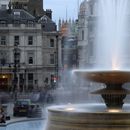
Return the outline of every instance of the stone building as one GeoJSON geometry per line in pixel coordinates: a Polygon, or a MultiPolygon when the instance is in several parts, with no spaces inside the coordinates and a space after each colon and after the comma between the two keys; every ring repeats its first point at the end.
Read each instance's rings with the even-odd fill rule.
{"type": "Polygon", "coordinates": [[[1,72],[0,76],[1,84],[5,90],[8,86],[9,91],[13,85],[13,76],[15,67],[14,60],[14,50],[16,44],[19,50],[19,62],[18,60],[19,67],[17,71],[18,85],[18,89],[23,90],[32,90],[42,85],[43,84],[41,78],[42,80],[42,41],[41,24],[37,23],[34,16],[23,10],[19,9],[14,9],[10,10],[0,10],[0,44],[1,42],[0,49],[0,56],[1,72]]]}
{"type": "Polygon", "coordinates": [[[50,84],[51,81],[51,77],[53,76],[57,76],[58,77],[59,56],[59,35],[56,29],[56,25],[49,16],[44,15],[39,18],[36,16],[31,15],[31,14],[23,9],[11,9],[11,6],[9,6],[9,9],[0,10],[0,65],[1,69],[0,76],[0,89],[5,91],[9,91],[13,90],[14,85],[17,81],[17,87],[18,91],[31,91],[38,90],[44,86],[46,78],[48,78],[50,84]],[[16,52],[17,50],[17,57],[15,56],[16,52]],[[16,65],[16,61],[17,59],[17,63],[16,65]]]}

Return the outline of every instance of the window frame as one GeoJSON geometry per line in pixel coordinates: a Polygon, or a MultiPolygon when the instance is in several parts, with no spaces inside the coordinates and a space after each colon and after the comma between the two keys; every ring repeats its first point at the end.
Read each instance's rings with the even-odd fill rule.
{"type": "Polygon", "coordinates": [[[30,65],[34,64],[34,61],[33,56],[29,56],[28,59],[28,64],[30,65]]]}
{"type": "Polygon", "coordinates": [[[53,48],[55,47],[55,41],[52,37],[50,40],[50,47],[53,48]]]}
{"type": "Polygon", "coordinates": [[[33,36],[28,36],[28,45],[33,45],[33,36]],[[31,38],[31,39],[30,40],[30,38],[31,38]]]}
{"type": "Polygon", "coordinates": [[[6,45],[6,36],[1,36],[0,39],[0,45],[6,45]]]}
{"type": "Polygon", "coordinates": [[[20,36],[16,35],[14,37],[14,45],[20,45],[20,36]]]}
{"type": "Polygon", "coordinates": [[[50,54],[50,64],[53,65],[55,64],[55,54],[50,54]]]}

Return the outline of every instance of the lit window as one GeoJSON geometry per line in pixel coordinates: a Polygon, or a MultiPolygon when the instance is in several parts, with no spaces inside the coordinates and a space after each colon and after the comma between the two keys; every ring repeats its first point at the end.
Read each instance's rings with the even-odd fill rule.
{"type": "Polygon", "coordinates": [[[6,36],[1,36],[1,45],[6,45],[6,36]]]}
{"type": "Polygon", "coordinates": [[[28,45],[33,45],[33,36],[29,36],[28,39],[28,45]]]}

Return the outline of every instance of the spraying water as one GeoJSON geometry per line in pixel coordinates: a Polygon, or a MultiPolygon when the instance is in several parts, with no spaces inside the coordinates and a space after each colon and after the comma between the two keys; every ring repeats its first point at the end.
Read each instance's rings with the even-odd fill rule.
{"type": "Polygon", "coordinates": [[[128,18],[129,20],[127,13],[128,15],[128,0],[99,0],[98,3],[98,9],[97,14],[98,12],[97,28],[95,42],[95,51],[96,63],[96,67],[101,67],[108,69],[112,69],[116,70],[117,69],[121,69],[127,66],[128,56],[128,50],[127,52],[128,46],[128,40],[127,36],[128,32],[128,18]]]}

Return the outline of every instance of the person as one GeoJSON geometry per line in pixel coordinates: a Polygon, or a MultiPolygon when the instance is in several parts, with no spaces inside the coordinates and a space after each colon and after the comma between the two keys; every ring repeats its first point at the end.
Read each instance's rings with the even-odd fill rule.
{"type": "Polygon", "coordinates": [[[0,123],[5,123],[6,122],[5,119],[6,121],[5,117],[4,109],[1,107],[0,110],[0,123]]]}

